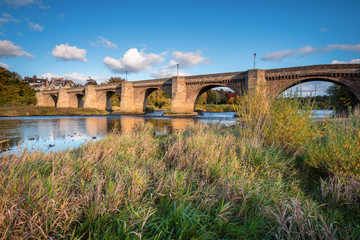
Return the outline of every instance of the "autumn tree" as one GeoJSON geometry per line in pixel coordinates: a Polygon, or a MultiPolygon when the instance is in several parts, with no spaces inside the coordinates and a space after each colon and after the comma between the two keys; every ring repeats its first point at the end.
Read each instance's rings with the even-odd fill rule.
{"type": "Polygon", "coordinates": [[[29,84],[22,80],[21,76],[15,72],[11,72],[4,68],[0,67],[0,105],[9,104],[36,104],[36,99],[35,94],[36,92],[29,84]]]}
{"type": "Polygon", "coordinates": [[[113,83],[120,83],[124,81],[125,81],[125,79],[118,77],[111,77],[107,82],[108,84],[113,83]]]}

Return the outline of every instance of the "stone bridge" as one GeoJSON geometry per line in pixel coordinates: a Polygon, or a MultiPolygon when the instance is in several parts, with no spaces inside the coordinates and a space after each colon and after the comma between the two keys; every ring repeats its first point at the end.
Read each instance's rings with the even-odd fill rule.
{"type": "Polygon", "coordinates": [[[111,109],[111,96],[116,92],[120,97],[120,108],[122,112],[144,112],[146,105],[146,99],[154,90],[161,89],[171,98],[171,107],[173,112],[194,112],[196,99],[203,93],[208,90],[215,87],[228,87],[241,96],[246,90],[260,90],[265,91],[268,96],[277,96],[287,89],[297,84],[312,81],[327,81],[345,86],[351,91],[360,99],[360,64],[333,64],[329,65],[318,65],[264,70],[260,69],[254,69],[246,71],[214,74],[187,76],[180,76],[169,78],[138,81],[126,81],[116,84],[99,85],[97,86],[89,85],[79,88],[64,88],[57,90],[51,90],[41,91],[36,94],[38,106],[55,106],[61,108],[73,107],[74,108],[82,107],[86,108],[111,109]]]}

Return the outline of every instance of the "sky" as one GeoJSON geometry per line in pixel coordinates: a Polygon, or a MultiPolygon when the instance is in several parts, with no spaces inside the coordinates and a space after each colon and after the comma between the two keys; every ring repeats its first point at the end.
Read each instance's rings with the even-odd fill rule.
{"type": "MultiPolygon", "coordinates": [[[[256,68],[267,69],[323,64],[360,63],[360,1],[350,0],[304,1],[256,1],[224,0],[220,1],[202,0],[163,1],[159,0],[147,1],[134,0],[130,1],[54,0],[0,0],[0,66],[19,73],[22,77],[35,75],[42,78],[63,77],[83,84],[90,77],[100,82],[105,81],[111,77],[126,77],[130,81],[176,76],[176,64],[180,67],[180,75],[191,75],[243,71],[254,68],[254,53],[256,53],[256,68]]],[[[322,82],[313,82],[302,85],[302,93],[309,92],[317,85],[317,94],[322,95],[329,84],[322,82]]]]}

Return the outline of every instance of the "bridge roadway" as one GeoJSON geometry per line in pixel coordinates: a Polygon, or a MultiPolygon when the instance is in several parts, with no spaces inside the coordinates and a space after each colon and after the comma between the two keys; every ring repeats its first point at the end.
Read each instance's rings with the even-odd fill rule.
{"type": "Polygon", "coordinates": [[[240,95],[249,90],[263,91],[270,96],[276,96],[292,86],[309,81],[326,81],[339,84],[345,86],[351,91],[360,99],[360,64],[332,64],[330,65],[318,65],[264,70],[260,69],[253,69],[241,72],[236,72],[212,74],[187,76],[176,76],[171,78],[167,78],[138,81],[125,81],[119,84],[110,84],[94,86],[90,85],[78,88],[64,88],[57,90],[47,90],[41,91],[36,94],[37,100],[37,106],[55,106],[60,108],[77,107],[104,109],[111,109],[111,96],[116,92],[120,97],[120,108],[122,112],[144,112],[146,107],[146,99],[154,90],[161,89],[171,98],[171,111],[180,113],[194,112],[196,99],[203,93],[208,90],[215,87],[228,87],[240,95]]]}

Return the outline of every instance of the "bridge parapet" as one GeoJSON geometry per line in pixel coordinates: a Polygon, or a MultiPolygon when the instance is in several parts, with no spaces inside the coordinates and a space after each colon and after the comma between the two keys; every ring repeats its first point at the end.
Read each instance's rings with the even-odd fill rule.
{"type": "Polygon", "coordinates": [[[58,90],[44,90],[36,94],[39,106],[47,106],[68,107],[81,106],[80,101],[85,98],[84,107],[90,107],[94,108],[105,109],[109,107],[110,98],[115,92],[121,97],[120,106],[121,111],[131,112],[136,111],[140,112],[144,111],[147,97],[157,89],[161,89],[171,97],[172,111],[179,112],[183,112],[194,111],[196,99],[205,91],[214,87],[229,87],[237,93],[241,95],[245,89],[263,90],[269,95],[276,95],[288,88],[302,82],[321,80],[337,83],[347,86],[356,96],[360,98],[360,64],[329,64],[327,65],[320,65],[296,67],[266,70],[258,69],[253,69],[246,71],[175,77],[137,81],[124,81],[120,83],[93,86],[89,85],[82,88],[69,88],[58,90]],[[260,87],[265,85],[265,89],[260,87]]]}
{"type": "Polygon", "coordinates": [[[161,78],[163,79],[146,80],[136,81],[132,81],[133,86],[134,88],[145,87],[152,87],[156,86],[158,87],[164,85],[171,85],[172,83],[171,78],[161,78]]]}

